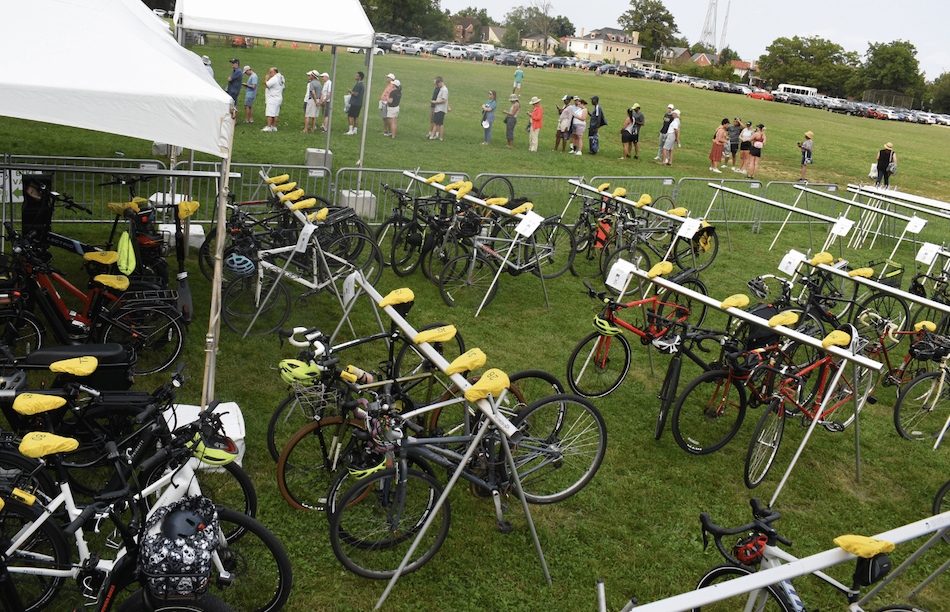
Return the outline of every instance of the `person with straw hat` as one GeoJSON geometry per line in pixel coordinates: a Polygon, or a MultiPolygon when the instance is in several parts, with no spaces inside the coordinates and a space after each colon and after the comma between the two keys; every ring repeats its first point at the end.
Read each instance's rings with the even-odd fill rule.
{"type": "Polygon", "coordinates": [[[812,131],[805,131],[805,141],[797,143],[802,152],[801,173],[800,182],[806,183],[806,169],[812,162],[813,141],[814,135],[812,131]]]}
{"type": "Polygon", "coordinates": [[[876,159],[878,172],[875,187],[880,186],[881,181],[883,180],[885,190],[889,187],[889,178],[896,170],[896,154],[893,150],[893,144],[890,142],[886,142],[884,149],[880,150],[876,159]]]}
{"type": "Polygon", "coordinates": [[[543,109],[540,104],[541,100],[537,96],[533,96],[528,103],[532,106],[529,114],[530,120],[529,143],[529,152],[536,152],[538,149],[539,137],[539,133],[542,126],[543,116],[543,109]]]}

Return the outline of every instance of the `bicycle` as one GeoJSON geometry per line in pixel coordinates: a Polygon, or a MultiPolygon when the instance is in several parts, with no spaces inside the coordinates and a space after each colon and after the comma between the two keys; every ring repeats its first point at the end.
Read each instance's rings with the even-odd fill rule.
{"type": "MultiPolygon", "coordinates": [[[[937,371],[923,374],[909,382],[902,390],[894,407],[894,424],[899,434],[904,438],[910,440],[934,440],[934,450],[938,447],[950,422],[950,413],[947,409],[950,405],[950,389],[945,385],[948,368],[947,360],[950,355],[950,340],[942,336],[932,335],[915,345],[918,358],[931,360],[939,363],[937,371]]],[[[932,330],[937,328],[931,322],[932,330]]]]}
{"type": "MultiPolygon", "coordinates": [[[[603,304],[602,312],[594,317],[595,331],[585,337],[575,346],[568,360],[567,369],[568,383],[572,391],[584,397],[602,397],[610,393],[620,386],[628,373],[631,361],[630,343],[622,333],[624,329],[638,336],[644,345],[669,334],[677,324],[688,322],[696,326],[701,325],[706,313],[706,305],[700,304],[694,305],[691,300],[672,291],[625,303],[617,302],[607,296],[606,292],[596,292],[588,282],[584,281],[588,296],[603,304]],[[620,319],[617,312],[638,306],[643,308],[645,319],[642,323],[632,324],[620,319]]],[[[684,279],[677,275],[677,283],[703,294],[707,293],[705,286],[699,279],[691,276],[684,279]]],[[[662,262],[648,272],[651,277],[672,271],[672,263],[662,262]]]]}

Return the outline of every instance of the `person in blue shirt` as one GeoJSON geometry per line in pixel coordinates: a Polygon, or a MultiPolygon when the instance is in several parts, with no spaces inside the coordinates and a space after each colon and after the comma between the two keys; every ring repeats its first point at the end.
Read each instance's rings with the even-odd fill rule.
{"type": "Polygon", "coordinates": [[[228,77],[226,91],[232,98],[236,104],[241,89],[243,78],[243,74],[241,70],[240,63],[237,58],[231,60],[232,70],[232,74],[228,77]]]}
{"type": "Polygon", "coordinates": [[[487,127],[484,127],[484,140],[483,145],[489,145],[492,137],[492,125],[494,121],[497,104],[495,91],[491,90],[489,93],[489,99],[482,105],[483,115],[483,127],[487,122],[487,127]]]}
{"type": "Polygon", "coordinates": [[[244,123],[249,124],[254,124],[253,109],[253,105],[256,98],[259,79],[257,74],[253,72],[250,66],[244,66],[244,74],[248,76],[247,81],[242,85],[246,88],[244,104],[245,108],[245,118],[244,123]]]}

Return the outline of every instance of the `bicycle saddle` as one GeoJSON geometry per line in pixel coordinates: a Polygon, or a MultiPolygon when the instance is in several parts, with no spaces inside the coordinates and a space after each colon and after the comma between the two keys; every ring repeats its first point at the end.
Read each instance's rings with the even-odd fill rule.
{"type": "Polygon", "coordinates": [[[636,208],[640,208],[644,206],[648,205],[652,203],[652,197],[648,194],[643,194],[639,199],[634,205],[636,208]]]}
{"type": "Polygon", "coordinates": [[[276,193],[285,193],[293,191],[297,186],[297,182],[290,182],[282,184],[278,185],[271,186],[272,191],[276,193]]]}
{"type": "Polygon", "coordinates": [[[92,280],[107,287],[121,291],[128,289],[129,283],[128,277],[121,275],[111,275],[101,274],[95,276],[92,280]]]}
{"type": "Polygon", "coordinates": [[[83,254],[83,259],[86,261],[97,263],[104,265],[110,265],[116,263],[118,260],[118,253],[115,251],[95,251],[91,252],[87,252],[83,254]]]}
{"type": "Polygon", "coordinates": [[[829,264],[834,261],[833,255],[828,252],[820,252],[811,259],[810,263],[812,266],[816,266],[820,264],[829,264]]]}
{"type": "Polygon", "coordinates": [[[822,341],[822,345],[825,349],[831,346],[846,346],[850,344],[851,340],[851,335],[841,330],[835,330],[826,336],[822,341]]]}
{"type": "Polygon", "coordinates": [[[499,206],[504,206],[508,203],[508,199],[503,197],[493,197],[485,201],[486,205],[499,206]]]}
{"type": "Polygon", "coordinates": [[[425,183],[430,184],[437,183],[441,184],[445,177],[445,173],[440,173],[426,179],[425,183]]]}
{"type": "Polygon", "coordinates": [[[200,205],[198,201],[186,201],[180,203],[178,206],[178,211],[177,215],[180,220],[185,220],[196,212],[200,205]]]}
{"type": "Polygon", "coordinates": [[[607,183],[603,183],[597,187],[597,192],[603,192],[610,188],[610,182],[605,182],[607,183]]]}
{"type": "Polygon", "coordinates": [[[867,536],[855,535],[844,535],[833,539],[834,543],[844,550],[850,553],[863,558],[871,558],[880,553],[885,553],[893,551],[896,546],[892,543],[887,541],[875,539],[867,536]]]}
{"type": "Polygon", "coordinates": [[[868,267],[852,270],[848,273],[850,277],[854,277],[871,278],[874,274],[873,269],[868,267]]]}
{"type": "Polygon", "coordinates": [[[668,261],[662,261],[653,266],[647,274],[648,278],[655,278],[655,277],[667,274],[672,271],[673,267],[672,263],[668,261]]]}
{"type": "Polygon", "coordinates": [[[67,400],[63,397],[56,395],[52,395],[37,393],[21,393],[14,398],[13,408],[18,414],[30,416],[55,410],[65,405],[67,400]]]}
{"type": "MultiPolygon", "coordinates": [[[[264,179],[265,184],[269,184],[282,183],[286,181],[290,178],[289,174],[283,174],[278,176],[264,179]]],[[[262,174],[263,177],[263,171],[262,174]]]]}
{"type": "Polygon", "coordinates": [[[923,329],[925,329],[929,332],[933,332],[936,330],[936,326],[933,322],[928,320],[917,322],[914,326],[914,331],[919,332],[923,329]]]}
{"type": "Polygon", "coordinates": [[[140,205],[148,202],[142,198],[135,198],[132,202],[116,203],[107,203],[106,208],[118,216],[123,216],[126,210],[130,209],[137,213],[140,211],[140,205]]]}
{"type": "Polygon", "coordinates": [[[77,376],[88,376],[97,370],[98,364],[98,358],[91,356],[84,355],[78,357],[57,361],[51,364],[49,368],[51,372],[71,374],[77,376]]]}
{"type": "Polygon", "coordinates": [[[19,446],[19,451],[24,455],[31,458],[39,458],[62,452],[68,452],[77,449],[79,445],[78,439],[68,438],[45,432],[32,432],[25,435],[19,446]]]}
{"type": "Polygon", "coordinates": [[[786,311],[775,315],[769,319],[769,326],[773,328],[777,326],[789,326],[798,322],[799,316],[796,312],[786,311]]]}
{"type": "Polygon", "coordinates": [[[749,298],[744,294],[735,294],[722,301],[721,308],[726,309],[732,307],[741,308],[747,306],[749,303],[749,298]]]}
{"type": "Polygon", "coordinates": [[[418,345],[428,342],[445,342],[455,337],[458,332],[454,325],[446,325],[440,327],[420,332],[413,338],[413,342],[418,345]]]}
{"type": "Polygon", "coordinates": [[[410,288],[401,288],[392,291],[380,301],[378,305],[384,308],[388,306],[410,302],[414,300],[414,294],[410,288]]]}
{"type": "Polygon", "coordinates": [[[446,369],[445,373],[449,375],[459,373],[470,371],[478,368],[482,366],[486,363],[487,359],[486,355],[478,348],[474,348],[456,358],[446,369]]]}
{"type": "Polygon", "coordinates": [[[686,208],[682,207],[676,207],[668,211],[668,214],[679,217],[688,217],[689,212],[686,208]]]}
{"type": "Polygon", "coordinates": [[[326,219],[329,212],[329,208],[325,207],[317,211],[308,215],[307,220],[311,223],[318,221],[322,221],[326,219]]]}
{"type": "Polygon", "coordinates": [[[502,371],[498,369],[490,369],[483,374],[479,380],[465,391],[464,395],[467,400],[472,402],[486,398],[489,394],[497,398],[503,390],[509,387],[510,383],[508,376],[502,371]]]}
{"type": "Polygon", "coordinates": [[[279,197],[279,201],[282,203],[289,201],[293,201],[298,199],[304,195],[304,189],[298,189],[293,191],[286,193],[279,197]]]}
{"type": "Polygon", "coordinates": [[[306,209],[311,208],[316,204],[316,198],[307,198],[309,199],[301,200],[296,202],[290,206],[290,210],[297,211],[306,209]]]}
{"type": "Polygon", "coordinates": [[[617,187],[612,194],[612,197],[616,198],[618,197],[622,197],[626,196],[627,192],[626,188],[621,187],[617,187]]]}
{"type": "Polygon", "coordinates": [[[511,211],[511,215],[522,214],[533,209],[533,203],[529,202],[525,202],[516,208],[511,211]]]}

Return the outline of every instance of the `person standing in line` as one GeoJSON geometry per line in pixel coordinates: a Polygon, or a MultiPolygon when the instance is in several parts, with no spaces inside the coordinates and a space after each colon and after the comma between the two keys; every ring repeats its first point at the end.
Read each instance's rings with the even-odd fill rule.
{"type": "Polygon", "coordinates": [[[383,91],[380,99],[379,106],[383,127],[383,131],[381,134],[385,136],[390,136],[392,135],[389,129],[388,111],[387,109],[389,102],[389,96],[394,87],[393,83],[396,79],[394,74],[390,73],[386,75],[387,84],[383,91]]]}
{"type": "Polygon", "coordinates": [[[575,96],[574,99],[575,106],[571,108],[574,115],[574,121],[571,128],[571,138],[572,138],[574,154],[578,156],[582,156],[582,143],[583,135],[587,128],[587,123],[586,121],[589,116],[589,112],[586,106],[588,102],[575,96]]]}
{"type": "Polygon", "coordinates": [[[240,67],[240,64],[237,58],[231,59],[232,72],[227,81],[226,92],[231,96],[236,106],[238,97],[242,88],[243,74],[240,67]]]}
{"type": "MultiPolygon", "coordinates": [[[[740,136],[742,129],[741,120],[737,117],[731,125],[727,126],[727,133],[729,137],[729,145],[730,155],[732,159],[732,172],[741,172],[741,169],[737,168],[736,163],[740,147],[740,136]]],[[[723,169],[729,165],[727,164],[723,164],[723,169]]]]}
{"type": "Polygon", "coordinates": [[[521,86],[524,73],[520,65],[516,70],[514,74],[514,80],[512,94],[520,94],[521,90],[521,86]]]}
{"type": "Polygon", "coordinates": [[[638,140],[639,142],[639,135],[645,123],[645,117],[638,102],[633,105],[633,118],[634,126],[633,135],[634,155],[634,159],[638,159],[639,149],[638,140]]]}
{"type": "Polygon", "coordinates": [[[202,61],[204,66],[209,73],[212,78],[214,78],[214,71],[211,62],[210,57],[206,55],[202,55],[202,61]]]}
{"type": "Polygon", "coordinates": [[[435,110],[435,101],[438,97],[441,89],[441,85],[437,82],[442,78],[437,76],[434,80],[435,86],[433,93],[430,100],[430,129],[427,138],[432,140],[435,130],[434,118],[435,110]]]}
{"type": "Polygon", "coordinates": [[[329,129],[329,125],[332,102],[332,89],[333,85],[328,73],[325,72],[319,75],[322,80],[323,86],[320,101],[320,107],[322,108],[323,120],[321,131],[325,134],[329,129]]]}
{"type": "Polygon", "coordinates": [[[271,67],[265,79],[265,112],[267,124],[261,131],[276,132],[278,119],[283,96],[283,91],[285,87],[285,80],[276,67],[271,67]]]}
{"type": "Polygon", "coordinates": [[[517,95],[511,94],[509,98],[511,105],[509,109],[504,111],[506,115],[505,121],[506,127],[506,134],[507,146],[512,149],[513,143],[514,130],[517,123],[518,115],[520,111],[520,103],[517,95]]]}
{"type": "Polygon", "coordinates": [[[448,98],[449,92],[443,81],[442,77],[436,77],[435,83],[438,93],[431,102],[433,110],[432,132],[428,140],[433,140],[437,137],[439,141],[443,141],[444,135],[444,122],[445,114],[449,111],[448,98]]]}
{"type": "Polygon", "coordinates": [[[393,81],[393,88],[389,95],[390,101],[388,105],[388,131],[392,139],[395,139],[397,130],[397,120],[400,110],[400,105],[402,93],[401,84],[398,79],[393,81]]]}
{"type": "Polygon", "coordinates": [[[729,141],[727,130],[729,123],[728,119],[724,118],[715,133],[709,157],[710,159],[710,171],[717,173],[722,173],[718,166],[722,159],[724,148],[728,145],[729,141]]]}
{"type": "Polygon", "coordinates": [[[319,114],[319,107],[322,90],[320,83],[318,80],[319,74],[316,70],[307,71],[308,85],[306,91],[304,103],[304,125],[302,131],[303,133],[316,132],[319,114]]]}
{"type": "Polygon", "coordinates": [[[751,162],[750,161],[752,145],[752,140],[755,133],[752,127],[752,121],[747,121],[744,128],[740,133],[740,156],[741,158],[740,173],[748,173],[751,162]]]}
{"type": "Polygon", "coordinates": [[[798,146],[802,152],[801,173],[800,182],[806,183],[806,167],[812,163],[813,141],[814,134],[810,131],[805,131],[805,141],[798,143],[798,146]]]}
{"type": "Polygon", "coordinates": [[[890,171],[890,164],[892,163],[896,166],[897,163],[896,154],[893,150],[893,143],[887,142],[884,148],[880,150],[876,158],[878,174],[875,184],[877,188],[883,180],[884,189],[889,188],[889,176],[894,173],[890,171]]]}
{"type": "Polygon", "coordinates": [[[659,150],[657,155],[654,159],[663,163],[665,163],[666,156],[664,152],[667,139],[668,130],[673,118],[674,104],[669,104],[667,108],[667,113],[664,115],[662,124],[659,133],[659,150]]]}
{"type": "Polygon", "coordinates": [[[667,134],[667,138],[663,150],[663,157],[662,164],[672,166],[674,150],[674,147],[680,144],[680,111],[676,109],[672,111],[673,118],[668,127],[667,134]]]}
{"type": "Polygon", "coordinates": [[[634,107],[627,108],[627,116],[620,131],[622,147],[622,155],[618,160],[623,160],[630,157],[634,136],[633,136],[636,126],[633,119],[634,111],[634,107]]]}
{"type": "Polygon", "coordinates": [[[528,102],[532,105],[529,115],[530,119],[529,144],[529,152],[537,152],[539,141],[539,133],[542,127],[543,117],[543,108],[540,104],[540,99],[535,96],[528,102]]]}
{"type": "Polygon", "coordinates": [[[350,96],[349,108],[347,111],[348,122],[350,126],[348,132],[344,135],[354,135],[358,133],[358,128],[357,124],[363,103],[364,92],[365,90],[363,80],[365,74],[361,71],[356,72],[356,81],[353,87],[348,89],[350,96]]]}
{"type": "Polygon", "coordinates": [[[752,147],[750,150],[750,156],[749,160],[750,168],[750,174],[746,177],[754,180],[759,164],[762,151],[766,143],[765,128],[764,124],[758,124],[752,138],[752,147]]]}
{"type": "Polygon", "coordinates": [[[482,145],[490,145],[492,134],[492,127],[495,116],[495,111],[497,106],[496,93],[494,90],[490,90],[488,100],[482,105],[483,115],[482,123],[484,131],[484,137],[482,145]]]}
{"type": "Polygon", "coordinates": [[[250,66],[244,66],[243,72],[248,77],[246,82],[242,84],[246,88],[244,101],[245,111],[245,124],[254,124],[253,111],[253,105],[256,98],[259,79],[257,74],[253,72],[250,66]]]}
{"type": "Polygon", "coordinates": [[[566,95],[561,99],[565,106],[561,107],[556,105],[556,109],[558,114],[558,123],[556,133],[555,146],[552,152],[557,152],[558,146],[561,146],[562,152],[566,152],[566,148],[570,133],[570,127],[573,116],[571,104],[572,96],[566,95]]]}
{"type": "Polygon", "coordinates": [[[607,125],[606,119],[602,108],[599,104],[599,96],[591,96],[591,103],[594,107],[589,111],[590,117],[590,125],[588,131],[590,144],[589,149],[590,154],[596,154],[595,148],[593,144],[596,140],[598,145],[596,148],[599,149],[599,139],[598,132],[601,127],[607,125]]]}

